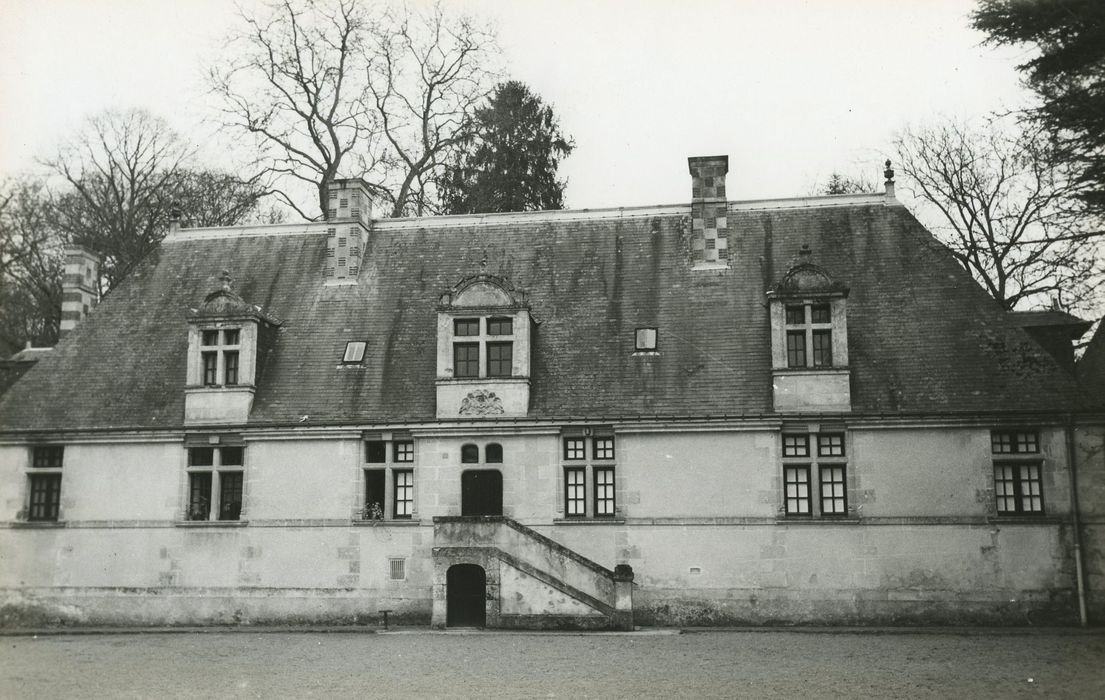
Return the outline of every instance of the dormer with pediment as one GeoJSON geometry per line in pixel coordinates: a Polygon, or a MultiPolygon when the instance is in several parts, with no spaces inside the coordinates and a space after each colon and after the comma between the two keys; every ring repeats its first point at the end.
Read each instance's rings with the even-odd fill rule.
{"type": "Polygon", "coordinates": [[[269,330],[281,325],[281,320],[259,307],[248,303],[232,291],[229,272],[223,271],[219,288],[207,295],[198,307],[190,309],[188,315],[188,355],[185,394],[185,425],[245,422],[249,416],[256,387],[258,352],[269,330]]]}
{"type": "Polygon", "coordinates": [[[436,414],[438,418],[467,417],[515,417],[527,415],[529,406],[531,337],[532,333],[531,319],[525,293],[515,288],[504,278],[481,273],[463,280],[442,295],[438,309],[437,338],[436,414]]]}
{"type": "Polygon", "coordinates": [[[767,293],[770,311],[774,409],[779,412],[815,413],[851,411],[847,330],[847,298],[849,290],[825,270],[812,262],[812,254],[808,246],[802,245],[797,261],[767,293]]]}

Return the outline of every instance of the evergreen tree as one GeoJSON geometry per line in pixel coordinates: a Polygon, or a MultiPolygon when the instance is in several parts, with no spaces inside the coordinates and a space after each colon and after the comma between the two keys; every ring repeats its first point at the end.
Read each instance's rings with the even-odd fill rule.
{"type": "Polygon", "coordinates": [[[1082,181],[1091,187],[1081,196],[1100,210],[1105,210],[1105,3],[1100,0],[980,0],[978,9],[972,15],[973,27],[989,35],[989,42],[1004,45],[1027,45],[1039,51],[1035,56],[1018,67],[1026,76],[1028,84],[1043,100],[1040,106],[1031,115],[1047,128],[1056,140],[1062,157],[1079,168],[1082,181]]]}
{"type": "Polygon", "coordinates": [[[471,137],[441,182],[441,198],[445,213],[455,214],[560,209],[564,207],[563,192],[567,182],[557,179],[557,170],[562,159],[571,153],[575,145],[561,133],[552,109],[520,81],[508,81],[497,86],[488,103],[476,112],[471,137]]]}

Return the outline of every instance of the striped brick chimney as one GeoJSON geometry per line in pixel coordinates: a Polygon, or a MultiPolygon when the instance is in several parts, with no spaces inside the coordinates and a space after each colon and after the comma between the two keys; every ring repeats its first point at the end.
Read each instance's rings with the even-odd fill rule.
{"type": "Polygon", "coordinates": [[[88,314],[98,301],[97,291],[99,270],[99,259],[94,253],[80,246],[70,246],[64,251],[65,258],[62,295],[62,312],[58,336],[63,337],[75,328],[88,314]]]}
{"type": "Polygon", "coordinates": [[[366,184],[360,179],[337,179],[328,184],[328,205],[326,214],[328,239],[324,275],[326,281],[355,282],[362,266],[362,259],[368,240],[368,233],[371,226],[371,202],[366,184]]]}
{"type": "Polygon", "coordinates": [[[688,157],[689,170],[692,177],[691,219],[692,225],[692,249],[694,265],[712,267],[728,264],[729,250],[729,229],[727,219],[727,199],[725,181],[728,170],[728,156],[688,157]]]}

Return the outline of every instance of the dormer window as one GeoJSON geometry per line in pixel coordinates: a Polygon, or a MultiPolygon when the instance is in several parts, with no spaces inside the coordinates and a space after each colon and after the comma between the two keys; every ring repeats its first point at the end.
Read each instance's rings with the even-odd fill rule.
{"type": "Polygon", "coordinates": [[[811,251],[804,245],[797,262],[768,293],[772,335],[771,341],[774,401],[775,410],[783,412],[825,412],[850,410],[850,379],[848,370],[847,317],[846,308],[848,289],[825,271],[811,262],[811,251]]]}
{"type": "Polygon", "coordinates": [[[525,415],[528,411],[529,398],[530,340],[531,324],[524,296],[503,279],[485,274],[466,279],[441,296],[438,321],[438,364],[437,383],[438,417],[465,416],[525,415]]]}
{"type": "Polygon", "coordinates": [[[271,329],[282,322],[257,306],[249,304],[232,291],[229,272],[223,272],[221,288],[208,295],[198,307],[190,310],[189,320],[185,399],[185,424],[199,424],[241,422],[249,417],[257,374],[258,349],[271,329]]]}

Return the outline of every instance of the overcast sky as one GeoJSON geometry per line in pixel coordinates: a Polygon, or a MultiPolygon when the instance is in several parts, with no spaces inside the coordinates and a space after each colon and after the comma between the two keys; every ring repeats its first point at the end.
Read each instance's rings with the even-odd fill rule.
{"type": "MultiPolygon", "coordinates": [[[[729,197],[737,199],[802,196],[836,169],[881,180],[881,159],[895,130],[944,114],[965,118],[1020,105],[1029,99],[1013,67],[1025,57],[1012,50],[980,47],[982,36],[966,27],[973,0],[637,0],[629,3],[606,0],[452,0],[445,2],[494,22],[509,72],[550,102],[578,148],[561,170],[569,179],[567,204],[576,208],[672,203],[689,199],[688,155],[730,155],[729,197]]],[[[84,117],[108,107],[143,107],[168,119],[181,132],[201,142],[208,142],[210,110],[202,89],[202,68],[215,58],[236,14],[230,0],[0,0],[0,174],[26,170],[84,117]]]]}

